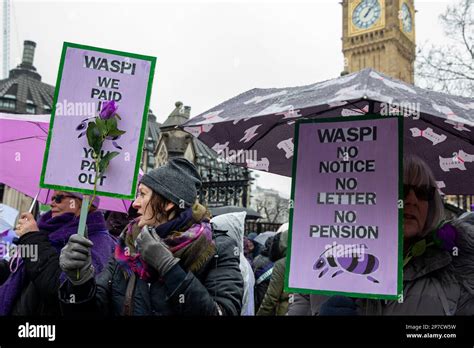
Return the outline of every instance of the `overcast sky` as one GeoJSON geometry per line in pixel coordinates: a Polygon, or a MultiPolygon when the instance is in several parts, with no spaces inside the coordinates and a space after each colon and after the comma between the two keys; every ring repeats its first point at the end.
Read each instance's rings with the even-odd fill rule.
{"type": "MultiPolygon", "coordinates": [[[[37,45],[34,63],[45,83],[55,84],[62,45],[65,41],[149,55],[158,57],[150,107],[157,116],[159,122],[163,122],[174,107],[175,101],[179,100],[192,107],[191,114],[195,116],[236,95],[253,88],[285,87],[309,84],[339,76],[343,68],[342,43],[342,7],[339,0],[287,1],[95,1],[27,1],[13,0],[11,20],[11,69],[20,62],[24,39],[35,41],[37,45]]],[[[440,44],[445,40],[438,17],[452,1],[429,1],[415,0],[416,16],[415,22],[417,44],[429,41],[440,44]]],[[[275,188],[289,196],[291,182],[289,178],[259,172],[258,186],[275,188]]]]}

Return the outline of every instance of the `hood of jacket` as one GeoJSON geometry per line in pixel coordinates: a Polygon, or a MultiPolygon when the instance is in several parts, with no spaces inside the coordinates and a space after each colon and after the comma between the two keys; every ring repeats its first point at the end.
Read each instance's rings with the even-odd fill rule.
{"type": "Polygon", "coordinates": [[[243,242],[245,227],[245,222],[246,212],[239,212],[235,213],[222,214],[211,219],[211,223],[214,230],[222,231],[226,231],[226,234],[236,241],[239,248],[239,252],[242,253],[244,249],[243,242]]]}

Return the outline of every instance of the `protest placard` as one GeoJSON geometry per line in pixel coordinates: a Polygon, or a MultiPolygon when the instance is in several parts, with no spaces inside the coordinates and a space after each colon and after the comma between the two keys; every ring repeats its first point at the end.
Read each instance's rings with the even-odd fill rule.
{"type": "Polygon", "coordinates": [[[296,126],[292,189],[293,207],[290,212],[289,250],[287,257],[286,291],[371,298],[397,299],[402,289],[403,196],[402,147],[402,118],[370,116],[359,117],[355,117],[299,121],[296,126]]]}
{"type": "Polygon", "coordinates": [[[50,124],[40,183],[40,187],[61,190],[93,194],[95,185],[97,195],[128,199],[134,198],[136,189],[145,132],[156,59],[153,57],[70,43],[64,43],[58,75],[50,124]],[[114,102],[118,106],[117,113],[120,117],[96,124],[105,127],[113,126],[118,131],[110,132],[111,136],[104,138],[99,157],[110,161],[108,170],[96,179],[97,158],[88,143],[87,129],[91,122],[100,113],[105,101],[114,102]],[[112,151],[116,157],[110,160],[112,151]]]}

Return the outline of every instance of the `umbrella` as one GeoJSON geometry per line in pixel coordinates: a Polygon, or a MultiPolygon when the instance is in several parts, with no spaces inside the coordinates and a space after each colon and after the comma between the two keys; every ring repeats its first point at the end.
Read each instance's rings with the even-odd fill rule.
{"type": "MultiPolygon", "coordinates": [[[[40,189],[39,184],[42,165],[49,125],[49,115],[26,115],[8,114],[0,113],[0,161],[1,165],[0,172],[0,183],[4,184],[30,197],[36,197],[39,202],[46,204],[50,202],[55,190],[45,189],[40,189]]],[[[101,209],[127,213],[131,201],[107,197],[101,197],[99,207],[101,209]]]]}
{"type": "Polygon", "coordinates": [[[19,213],[18,210],[15,209],[9,206],[4,204],[0,204],[0,238],[4,235],[5,231],[7,231],[11,229],[15,226],[15,222],[17,217],[19,213]]]}
{"type": "Polygon", "coordinates": [[[430,165],[438,182],[439,189],[445,194],[474,194],[472,182],[474,175],[474,99],[454,96],[423,89],[389,77],[372,69],[365,69],[359,72],[347,75],[334,79],[305,86],[276,89],[253,89],[237,96],[184,123],[181,128],[197,137],[208,146],[232,163],[250,168],[287,176],[291,176],[293,149],[294,124],[297,119],[318,117],[325,118],[358,116],[368,114],[380,114],[391,115],[399,113],[404,116],[404,151],[417,155],[430,165]]]}
{"type": "Polygon", "coordinates": [[[254,238],[254,242],[258,242],[259,244],[264,245],[268,238],[273,237],[277,232],[270,231],[266,231],[266,232],[261,233],[256,237],[254,238]]]}
{"type": "Polygon", "coordinates": [[[239,212],[247,212],[246,219],[255,220],[261,218],[261,215],[253,209],[249,208],[233,206],[224,206],[222,207],[210,207],[209,209],[213,216],[223,215],[223,214],[239,212]]]}

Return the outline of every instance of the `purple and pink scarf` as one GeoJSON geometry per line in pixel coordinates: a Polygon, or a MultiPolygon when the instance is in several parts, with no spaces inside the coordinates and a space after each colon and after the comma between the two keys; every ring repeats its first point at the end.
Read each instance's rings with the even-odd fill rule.
{"type": "MultiPolygon", "coordinates": [[[[198,272],[215,253],[215,244],[212,238],[212,229],[209,221],[210,215],[206,208],[200,204],[196,203],[193,207],[183,210],[178,216],[171,220],[154,228],[154,230],[169,248],[173,255],[181,259],[180,263],[186,271],[198,272]]],[[[115,256],[120,265],[125,269],[128,274],[135,273],[139,278],[150,282],[154,277],[154,273],[141,258],[139,253],[135,249],[134,242],[140,231],[134,220],[127,227],[121,237],[115,249],[115,256]]]]}

